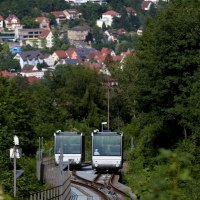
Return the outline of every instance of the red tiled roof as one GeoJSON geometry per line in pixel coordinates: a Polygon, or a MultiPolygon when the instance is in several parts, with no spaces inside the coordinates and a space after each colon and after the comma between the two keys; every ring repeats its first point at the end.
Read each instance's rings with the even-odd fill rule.
{"type": "Polygon", "coordinates": [[[55,11],[51,12],[56,18],[62,17],[66,17],[63,11],[55,11]]]}
{"type": "Polygon", "coordinates": [[[98,63],[102,64],[103,63],[105,59],[107,54],[101,53],[103,52],[98,52],[94,57],[94,61],[95,59],[98,63]]]}
{"type": "Polygon", "coordinates": [[[123,28],[121,28],[117,30],[117,33],[120,34],[126,34],[128,32],[123,28]]]}
{"type": "Polygon", "coordinates": [[[40,79],[34,76],[28,76],[30,77],[26,77],[26,78],[29,84],[30,83],[31,83],[40,79]]]}
{"type": "Polygon", "coordinates": [[[65,51],[63,50],[56,50],[55,52],[57,56],[61,59],[62,58],[67,58],[67,55],[65,51]]]}
{"type": "Polygon", "coordinates": [[[153,3],[150,1],[143,1],[141,6],[143,10],[147,9],[150,5],[151,4],[153,3]]]}
{"type": "Polygon", "coordinates": [[[16,76],[16,74],[6,71],[0,71],[0,75],[2,75],[4,77],[12,77],[16,76]]]}
{"type": "Polygon", "coordinates": [[[123,57],[122,55],[118,55],[116,56],[112,56],[113,61],[121,61],[123,57]]]}
{"type": "Polygon", "coordinates": [[[126,11],[129,13],[136,13],[136,11],[131,7],[125,7],[126,11]]]}
{"type": "Polygon", "coordinates": [[[43,30],[41,33],[40,37],[44,38],[48,36],[48,34],[52,31],[48,30],[43,30]]]}
{"type": "Polygon", "coordinates": [[[70,59],[72,55],[75,51],[75,49],[70,47],[71,48],[68,48],[65,52],[68,56],[70,59]]]}
{"type": "Polygon", "coordinates": [[[51,23],[50,22],[49,18],[45,17],[38,17],[34,20],[40,23],[44,21],[44,19],[47,23],[51,23]]]}
{"type": "Polygon", "coordinates": [[[103,15],[108,15],[115,16],[119,14],[119,13],[113,10],[109,10],[111,11],[108,11],[102,14],[103,15]]]}
{"type": "Polygon", "coordinates": [[[112,50],[104,47],[101,49],[101,53],[105,54],[109,54],[113,51],[112,50]]]}
{"type": "Polygon", "coordinates": [[[20,24],[20,20],[18,19],[19,18],[14,15],[10,15],[4,20],[7,21],[8,24],[12,24],[12,19],[16,18],[18,24],[19,22],[20,24]]]}
{"type": "Polygon", "coordinates": [[[67,9],[66,11],[70,14],[75,14],[73,13],[78,14],[81,13],[76,9],[67,9]]]}

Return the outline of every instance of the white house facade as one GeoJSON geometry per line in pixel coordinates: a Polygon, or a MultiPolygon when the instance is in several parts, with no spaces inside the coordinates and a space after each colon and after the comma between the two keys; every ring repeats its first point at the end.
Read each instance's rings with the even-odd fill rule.
{"type": "Polygon", "coordinates": [[[103,24],[104,23],[106,27],[111,26],[113,21],[113,18],[116,17],[120,17],[120,14],[118,12],[111,10],[109,11],[108,11],[102,14],[102,18],[96,21],[97,26],[101,28],[102,28],[103,24]]]}
{"type": "Polygon", "coordinates": [[[9,15],[5,20],[5,27],[9,30],[15,30],[16,28],[21,27],[20,20],[14,15],[9,15]]]}
{"type": "Polygon", "coordinates": [[[0,14],[0,33],[3,29],[3,18],[0,14]]]}
{"type": "Polygon", "coordinates": [[[33,76],[38,78],[42,78],[47,70],[43,71],[39,70],[35,71],[24,71],[24,70],[20,72],[21,75],[27,77],[33,77],[33,76]]]}
{"type": "Polygon", "coordinates": [[[71,4],[77,4],[78,5],[83,4],[89,2],[102,4],[106,3],[106,0],[64,0],[67,2],[71,4]]]}
{"type": "Polygon", "coordinates": [[[24,51],[26,52],[21,52],[16,54],[14,58],[15,59],[19,61],[21,68],[22,70],[24,66],[25,65],[30,65],[37,66],[37,64],[45,62],[44,61],[44,55],[39,51],[24,51]]]}

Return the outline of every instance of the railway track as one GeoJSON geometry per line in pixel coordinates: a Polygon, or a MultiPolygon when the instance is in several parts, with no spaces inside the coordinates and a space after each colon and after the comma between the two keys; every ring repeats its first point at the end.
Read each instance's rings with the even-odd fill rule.
{"type": "Polygon", "coordinates": [[[99,173],[93,180],[89,180],[77,175],[76,170],[72,171],[73,181],[72,179],[72,184],[75,185],[81,186],[86,188],[89,190],[93,191],[100,199],[115,200],[131,199],[130,196],[123,191],[118,188],[114,183],[115,177],[117,175],[113,174],[103,174],[99,173]]]}

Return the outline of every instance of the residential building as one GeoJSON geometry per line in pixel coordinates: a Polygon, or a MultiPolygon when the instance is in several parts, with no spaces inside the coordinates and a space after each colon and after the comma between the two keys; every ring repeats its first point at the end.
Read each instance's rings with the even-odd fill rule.
{"type": "Polygon", "coordinates": [[[5,20],[5,27],[9,30],[13,30],[13,31],[17,28],[21,27],[20,21],[19,18],[14,15],[9,15],[5,20]]]}
{"type": "Polygon", "coordinates": [[[25,66],[24,64],[23,71],[37,71],[38,70],[37,66],[26,64],[25,66]]]}
{"type": "Polygon", "coordinates": [[[50,29],[50,19],[46,17],[38,17],[34,20],[39,23],[39,27],[43,29],[50,29]]]}
{"type": "Polygon", "coordinates": [[[143,1],[141,5],[142,10],[148,11],[149,9],[150,11],[150,8],[153,3],[152,1],[143,1]]]}
{"type": "Polygon", "coordinates": [[[116,56],[115,51],[111,49],[103,47],[101,50],[101,54],[102,53],[107,56],[107,55],[116,56]]]}
{"type": "Polygon", "coordinates": [[[109,42],[118,42],[118,38],[120,35],[124,35],[127,34],[126,30],[122,28],[120,29],[110,29],[105,31],[104,34],[106,35],[109,42]]]}
{"type": "Polygon", "coordinates": [[[3,22],[4,18],[0,15],[0,33],[3,29],[3,22]]]}
{"type": "Polygon", "coordinates": [[[87,3],[89,1],[87,0],[66,0],[64,1],[68,2],[72,4],[76,4],[81,5],[79,4],[87,3]]]}
{"type": "Polygon", "coordinates": [[[65,59],[64,60],[63,64],[73,65],[77,65],[81,63],[80,62],[79,59],[67,59],[69,58],[65,59]]]}
{"type": "Polygon", "coordinates": [[[85,41],[86,37],[90,31],[90,27],[86,25],[84,26],[76,26],[70,29],[69,28],[67,32],[68,36],[68,39],[74,41],[85,41]]]}
{"type": "Polygon", "coordinates": [[[21,28],[17,28],[15,31],[15,39],[17,39],[21,41],[27,40],[31,40],[38,39],[41,34],[43,30],[44,29],[38,28],[24,28],[26,29],[21,28]]]}
{"type": "Polygon", "coordinates": [[[55,61],[51,54],[45,53],[44,56],[44,61],[49,67],[53,67],[55,63],[55,61]]]}
{"type": "Polygon", "coordinates": [[[54,11],[50,13],[53,14],[55,18],[58,25],[59,25],[63,22],[66,21],[66,16],[64,12],[62,11],[54,11]]]}
{"type": "Polygon", "coordinates": [[[137,35],[141,36],[143,33],[143,28],[144,27],[140,26],[137,31],[137,35]]]}
{"type": "Polygon", "coordinates": [[[55,62],[56,61],[63,59],[67,59],[68,57],[68,56],[64,50],[56,50],[52,55],[52,56],[55,62]]]}
{"type": "Polygon", "coordinates": [[[26,45],[37,46],[39,48],[43,48],[45,45],[47,48],[51,48],[53,45],[53,35],[51,31],[52,30],[43,29],[39,28],[35,28],[27,29],[17,28],[15,31],[15,39],[20,41],[22,43],[26,45]]]}
{"type": "Polygon", "coordinates": [[[116,17],[120,17],[120,14],[117,12],[113,10],[109,10],[111,11],[108,11],[102,14],[102,18],[96,21],[98,22],[96,22],[97,26],[99,26],[101,29],[104,23],[106,27],[111,26],[113,21],[113,18],[116,17]]]}
{"type": "Polygon", "coordinates": [[[15,55],[14,59],[18,60],[20,64],[22,71],[23,69],[23,67],[28,64],[28,65],[32,65],[37,66],[37,64],[42,63],[44,62],[44,58],[45,58],[43,54],[39,51],[38,50],[34,51],[33,50],[31,51],[26,51],[18,53],[15,55]]]}
{"type": "Polygon", "coordinates": [[[91,54],[94,54],[98,51],[96,49],[92,48],[82,47],[84,48],[78,48],[77,47],[76,52],[78,56],[81,60],[82,61],[89,61],[89,58],[91,54]]]}
{"type": "Polygon", "coordinates": [[[63,12],[68,20],[72,19],[76,19],[80,18],[81,14],[77,9],[67,9],[63,11],[63,12]]]}
{"type": "Polygon", "coordinates": [[[39,38],[38,47],[41,48],[47,47],[48,48],[52,48],[53,46],[53,32],[52,34],[51,30],[43,30],[40,35],[39,38]]]}
{"type": "Polygon", "coordinates": [[[20,72],[18,73],[21,74],[23,76],[27,77],[31,77],[42,78],[44,75],[46,71],[45,69],[45,71],[41,70],[32,71],[31,69],[31,71],[27,70],[23,70],[20,72]]]}
{"type": "Polygon", "coordinates": [[[17,75],[14,73],[12,73],[5,70],[6,71],[0,71],[0,76],[7,77],[15,77],[17,75]]]}
{"type": "Polygon", "coordinates": [[[76,51],[77,50],[71,47],[69,48],[65,51],[65,52],[67,56],[68,59],[78,59],[79,57],[79,56],[76,51]]]}
{"type": "Polygon", "coordinates": [[[127,10],[128,15],[132,15],[137,16],[137,14],[135,10],[131,7],[125,7],[126,12],[127,10]]]}
{"type": "Polygon", "coordinates": [[[89,2],[95,3],[99,3],[100,5],[106,3],[106,0],[66,0],[64,1],[68,2],[73,5],[77,4],[78,5],[83,4],[89,2]]]}

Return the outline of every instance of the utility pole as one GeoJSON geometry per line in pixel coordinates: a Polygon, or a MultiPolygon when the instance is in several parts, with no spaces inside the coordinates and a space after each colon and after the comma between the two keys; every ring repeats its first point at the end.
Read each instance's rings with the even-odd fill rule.
{"type": "Polygon", "coordinates": [[[110,116],[110,84],[108,80],[108,85],[107,98],[107,122],[108,130],[109,130],[110,116]]]}
{"type": "Polygon", "coordinates": [[[14,157],[14,173],[13,171],[14,175],[14,199],[16,196],[16,147],[15,144],[13,149],[14,157]]]}
{"type": "MultiPolygon", "coordinates": [[[[16,178],[17,180],[16,175],[16,171],[17,173],[16,166],[16,162],[17,154],[16,156],[17,146],[19,146],[19,140],[17,136],[15,134],[13,142],[14,143],[13,152],[14,166],[13,174],[14,172],[13,176],[14,174],[14,190],[13,188],[14,192],[14,195],[13,193],[15,199],[16,195],[16,178]]],[[[18,156],[19,158],[19,155],[18,156]]]]}
{"type": "Polygon", "coordinates": [[[61,143],[60,152],[60,164],[59,162],[60,166],[60,185],[61,187],[60,188],[61,200],[63,200],[63,134],[61,131],[60,135],[61,134],[60,138],[61,137],[60,145],[61,143]]]}

